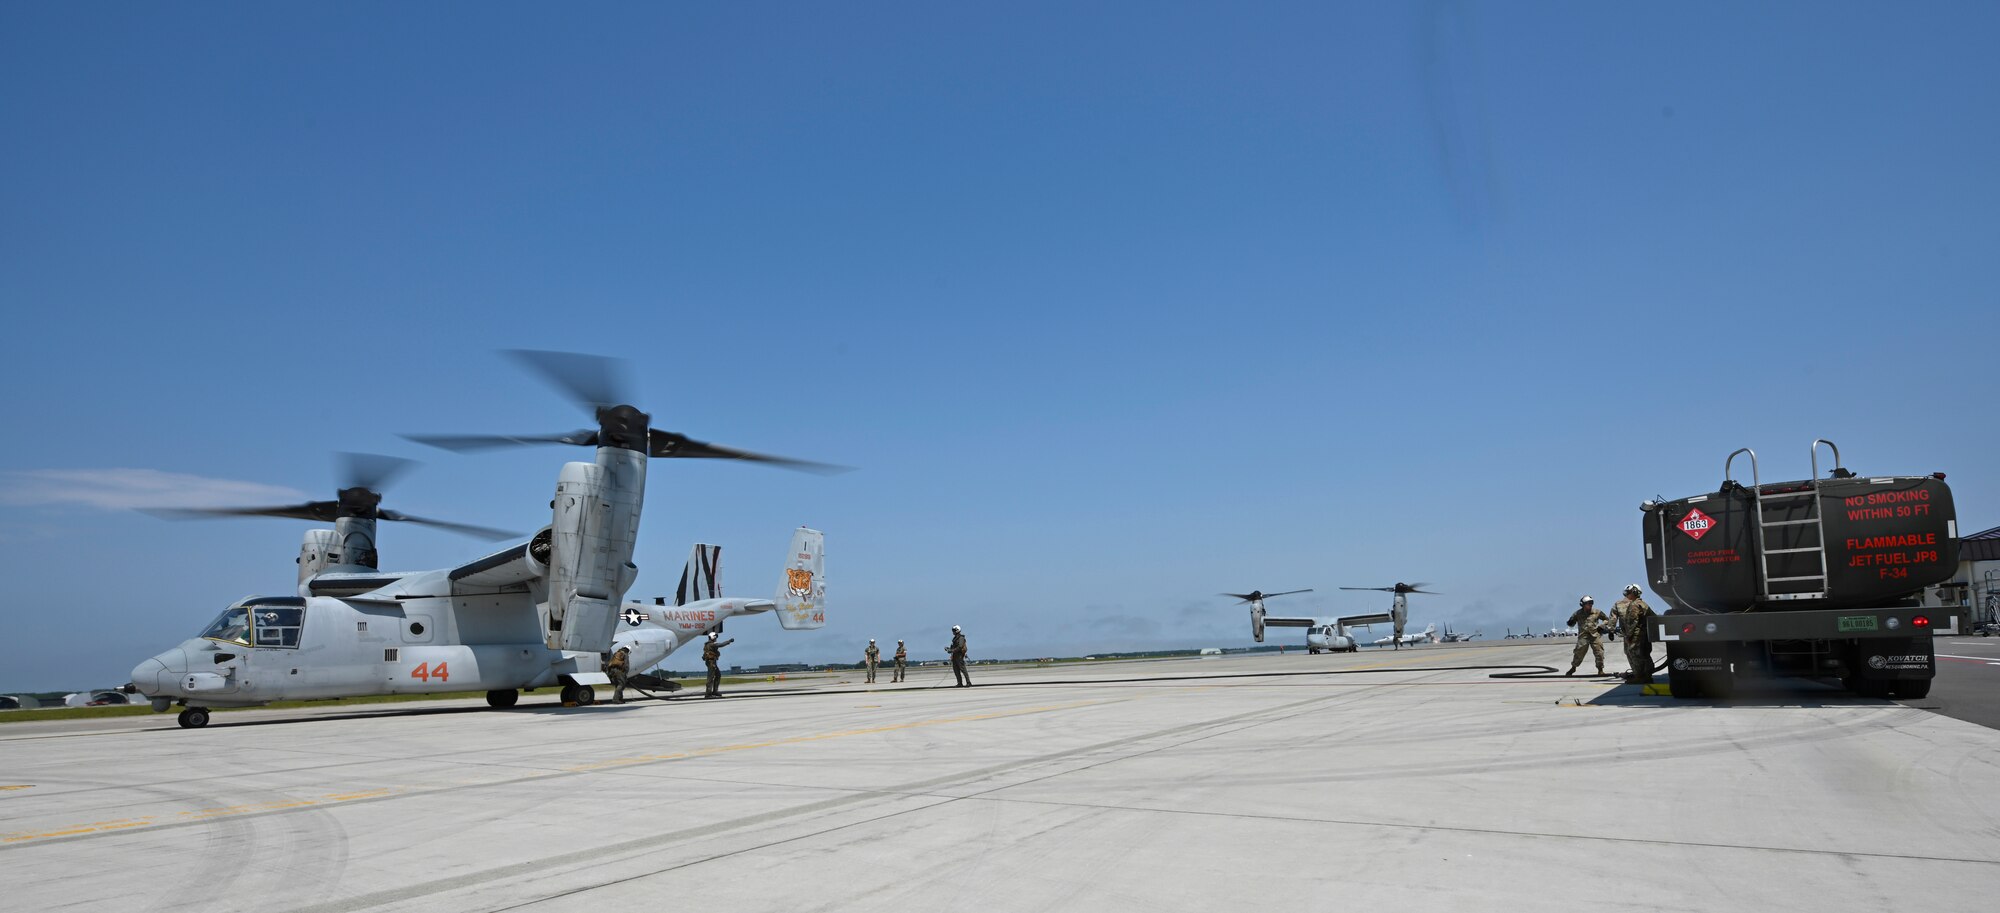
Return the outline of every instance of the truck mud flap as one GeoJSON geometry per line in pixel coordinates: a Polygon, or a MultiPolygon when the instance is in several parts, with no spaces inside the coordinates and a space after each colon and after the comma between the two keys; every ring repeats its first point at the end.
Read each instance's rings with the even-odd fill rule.
{"type": "Polygon", "coordinates": [[[1677,641],[1667,643],[1667,658],[1666,669],[1671,694],[1678,698],[1726,698],[1734,694],[1735,674],[1728,642],[1691,642],[1677,641]]]}

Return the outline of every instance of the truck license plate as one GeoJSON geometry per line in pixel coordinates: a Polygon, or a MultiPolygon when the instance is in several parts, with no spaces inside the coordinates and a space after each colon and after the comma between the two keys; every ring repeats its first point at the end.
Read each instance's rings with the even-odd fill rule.
{"type": "Polygon", "coordinates": [[[1878,630],[1878,619],[1874,616],[1842,616],[1837,619],[1839,632],[1848,632],[1874,631],[1878,630]]]}

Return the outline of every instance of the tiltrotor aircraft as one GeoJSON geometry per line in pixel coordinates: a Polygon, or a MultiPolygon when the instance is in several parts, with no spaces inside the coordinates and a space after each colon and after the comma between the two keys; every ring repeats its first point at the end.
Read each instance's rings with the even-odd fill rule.
{"type": "MultiPolygon", "coordinates": [[[[332,510],[335,530],[309,530],[301,552],[297,595],[248,597],[223,612],[202,634],[135,667],[132,684],[161,711],[179,703],[182,727],[206,726],[210,707],[254,705],[280,699],[327,698],[393,693],[483,690],[494,707],[511,706],[522,689],[560,685],[565,703],[589,703],[594,685],[608,682],[599,663],[631,624],[635,611],[652,618],[655,609],[624,600],[639,571],[633,560],[649,457],[739,459],[823,472],[840,468],[726,448],[650,427],[650,417],[618,396],[610,360],[564,353],[517,352],[513,355],[593,411],[598,427],[560,435],[412,438],[449,449],[467,450],[514,444],[560,443],[596,447],[595,461],[564,464],[550,505],[553,521],[527,541],[453,568],[405,573],[381,573],[374,548],[376,519],[393,519],[364,497],[365,511],[342,503],[332,510]]],[[[785,629],[814,629],[824,625],[821,536],[801,529],[786,562],[786,581],[772,602],[785,629]]]]}
{"type": "Polygon", "coordinates": [[[1394,633],[1387,643],[1399,649],[1405,642],[1404,630],[1408,617],[1407,596],[1413,593],[1434,594],[1421,589],[1426,583],[1411,584],[1399,582],[1390,587],[1341,587],[1340,589],[1350,591],[1380,591],[1394,593],[1392,605],[1386,619],[1393,624],[1394,633]]]}
{"type": "Polygon", "coordinates": [[[1309,588],[1301,590],[1267,593],[1257,590],[1247,593],[1220,593],[1249,604],[1252,637],[1256,642],[1263,643],[1265,627],[1306,627],[1309,653],[1332,652],[1355,652],[1359,647],[1347,628],[1389,619],[1384,615],[1349,616],[1324,621],[1311,617],[1267,616],[1264,599],[1313,591],[1309,588]]]}

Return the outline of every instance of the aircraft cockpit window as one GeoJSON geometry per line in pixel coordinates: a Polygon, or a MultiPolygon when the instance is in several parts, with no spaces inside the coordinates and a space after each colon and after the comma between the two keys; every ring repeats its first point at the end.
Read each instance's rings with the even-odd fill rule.
{"type": "Polygon", "coordinates": [[[262,647],[298,648],[303,612],[303,608],[270,606],[254,606],[250,608],[255,623],[256,645],[262,647]]]}
{"type": "Polygon", "coordinates": [[[200,637],[244,645],[250,645],[250,626],[249,609],[239,606],[224,610],[202,633],[200,637]]]}

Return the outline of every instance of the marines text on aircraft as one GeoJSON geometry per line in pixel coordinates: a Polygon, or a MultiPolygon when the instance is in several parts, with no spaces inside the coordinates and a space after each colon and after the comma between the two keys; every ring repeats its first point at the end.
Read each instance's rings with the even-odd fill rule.
{"type": "MultiPolygon", "coordinates": [[[[651,418],[616,394],[611,361],[566,353],[516,352],[515,356],[593,411],[598,427],[560,435],[414,438],[449,449],[468,450],[515,444],[560,443],[595,447],[595,461],[564,464],[550,505],[553,521],[526,542],[449,569],[387,574],[376,569],[374,520],[414,518],[388,515],[371,502],[356,510],[343,502],[332,508],[335,531],[310,530],[301,553],[297,595],[249,597],[226,610],[202,634],[137,666],[132,683],[160,709],[180,703],[182,726],[205,726],[209,707],[253,705],[279,699],[340,697],[392,693],[484,690],[493,706],[511,706],[520,689],[561,685],[566,703],[590,703],[593,685],[609,682],[599,665],[630,618],[624,596],[639,572],[632,561],[649,458],[730,458],[824,472],[835,467],[725,448],[650,427],[651,418]]],[[[772,602],[787,630],[822,626],[817,538],[812,548],[794,551],[786,582],[772,602]]],[[[237,512],[299,516],[295,509],[252,510],[237,512]]]]}

